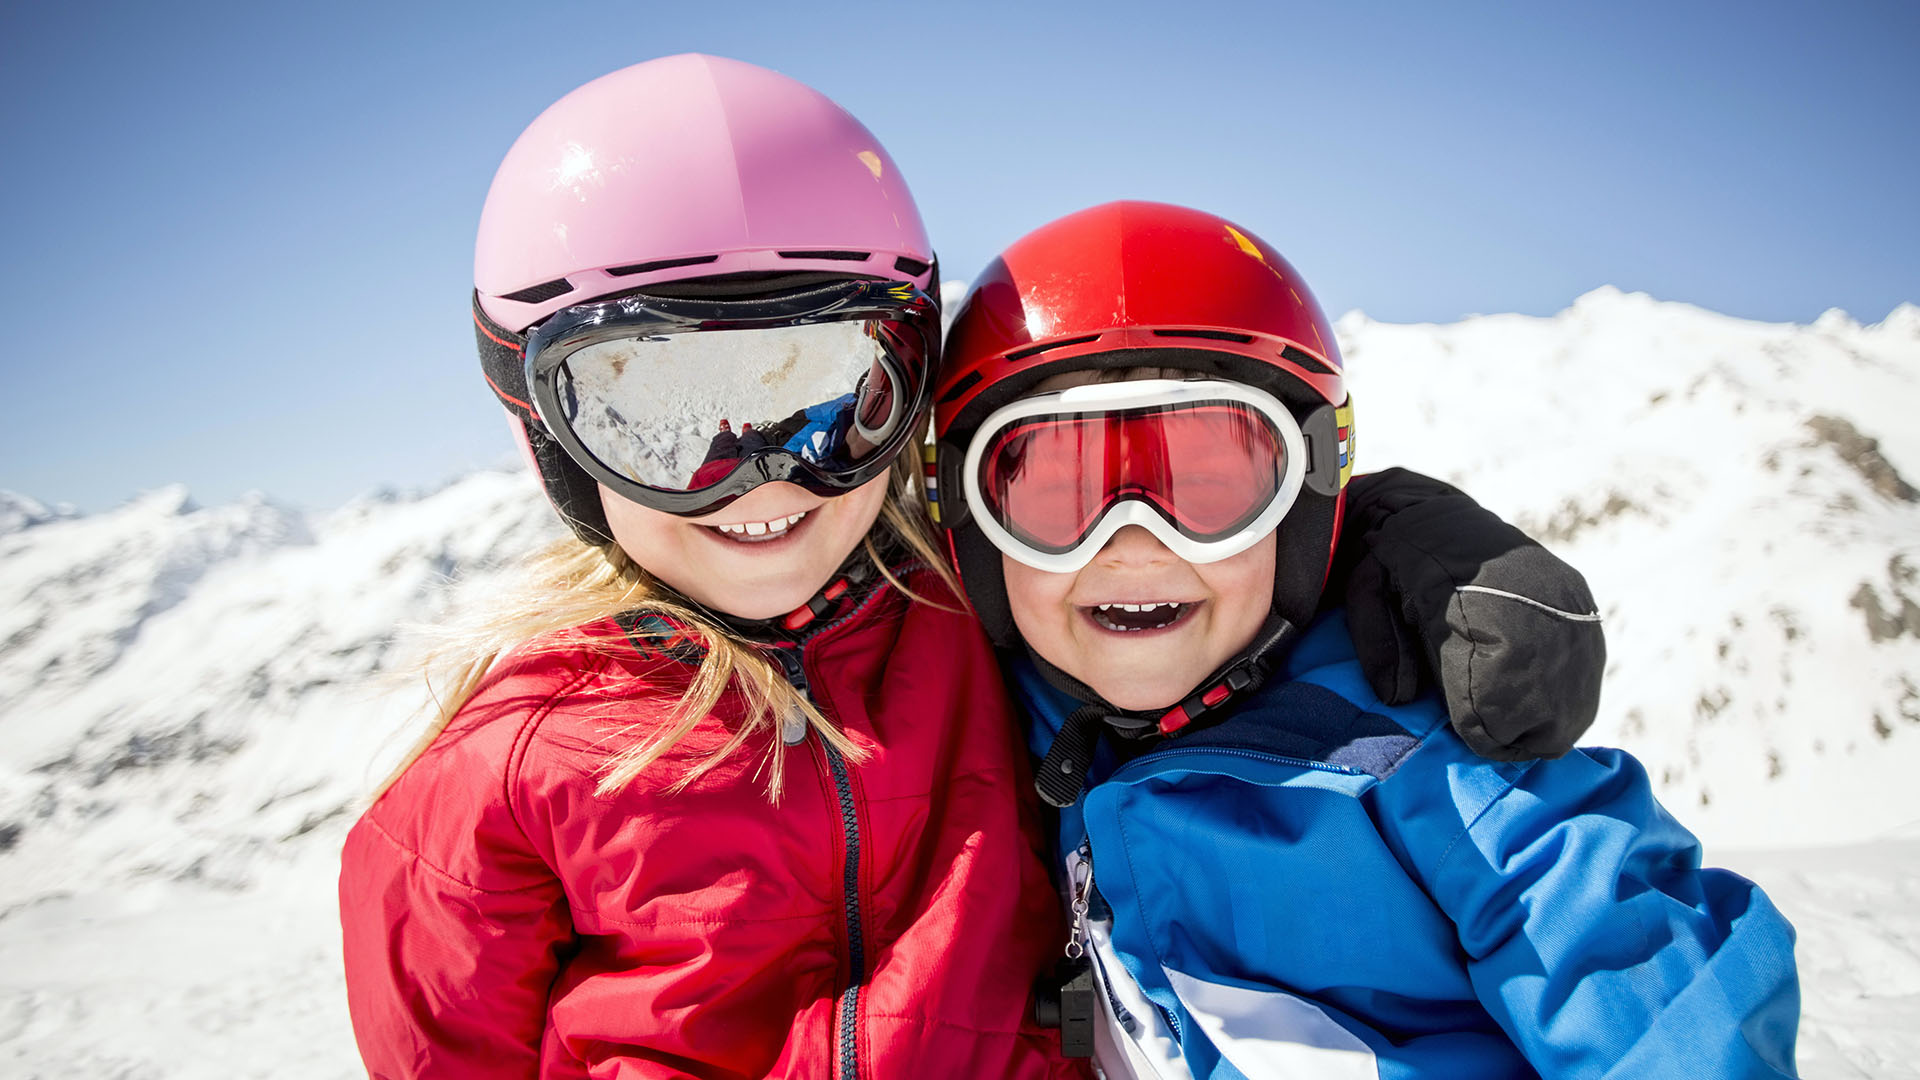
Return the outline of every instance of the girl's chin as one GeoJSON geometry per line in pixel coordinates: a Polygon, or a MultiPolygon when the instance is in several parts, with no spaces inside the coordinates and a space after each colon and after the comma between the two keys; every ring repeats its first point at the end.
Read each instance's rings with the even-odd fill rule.
{"type": "Polygon", "coordinates": [[[706,609],[735,618],[754,621],[780,618],[805,605],[816,594],[817,588],[788,602],[789,597],[785,592],[773,596],[763,593],[701,597],[694,597],[706,609]]]}
{"type": "Polygon", "coordinates": [[[735,577],[716,590],[711,580],[697,583],[695,588],[675,588],[710,610],[739,619],[763,620],[783,617],[808,603],[831,579],[831,573],[821,573],[818,581],[795,585],[792,573],[768,575],[776,580],[756,585],[750,577],[735,577]]]}

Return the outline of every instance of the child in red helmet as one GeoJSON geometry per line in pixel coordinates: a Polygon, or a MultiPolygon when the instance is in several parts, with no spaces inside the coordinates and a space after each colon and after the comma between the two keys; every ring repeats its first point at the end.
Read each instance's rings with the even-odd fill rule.
{"type": "Polygon", "coordinates": [[[1297,271],[1255,235],[1212,215],[1153,203],[1113,203],[1063,218],[1017,241],[977,282],[955,324],[938,386],[937,505],[967,592],[996,642],[1010,651],[1011,680],[1027,711],[1040,793],[1061,810],[1058,841],[1073,937],[1045,1010],[1071,1047],[1093,1051],[1108,1076],[1792,1076],[1798,997],[1790,926],[1757,887],[1727,872],[1700,869],[1698,843],[1655,802],[1644,770],[1625,752],[1594,749],[1533,761],[1556,686],[1583,693],[1597,676],[1598,618],[1587,595],[1530,542],[1453,541],[1447,517],[1479,511],[1457,493],[1403,473],[1375,480],[1349,505],[1354,421],[1341,358],[1325,319],[1297,271]],[[1390,579],[1431,641],[1440,694],[1390,674],[1400,638],[1358,599],[1390,579]],[[1343,517],[1373,545],[1362,567],[1333,566],[1343,517]],[[1357,607],[1322,611],[1323,585],[1337,572],[1357,607]]]}

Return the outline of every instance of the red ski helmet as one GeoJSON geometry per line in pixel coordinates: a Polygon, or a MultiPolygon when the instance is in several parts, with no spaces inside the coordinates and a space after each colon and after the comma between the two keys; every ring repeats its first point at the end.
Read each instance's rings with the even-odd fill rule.
{"type": "Polygon", "coordinates": [[[1274,249],[1249,231],[1208,213],[1160,203],[1121,201],[1087,209],[1047,224],[1016,241],[977,278],[951,328],[934,391],[937,444],[929,477],[936,521],[944,529],[969,596],[993,640],[1004,647],[1018,641],[1006,600],[1000,555],[968,515],[961,474],[969,443],[985,418],[1050,377],[1070,371],[1148,366],[1180,368],[1265,390],[1301,417],[1333,407],[1338,429],[1324,424],[1312,452],[1336,460],[1302,491],[1280,524],[1273,612],[1300,626],[1312,617],[1329,567],[1351,458],[1351,420],[1341,361],[1330,325],[1299,273],[1274,249]]]}

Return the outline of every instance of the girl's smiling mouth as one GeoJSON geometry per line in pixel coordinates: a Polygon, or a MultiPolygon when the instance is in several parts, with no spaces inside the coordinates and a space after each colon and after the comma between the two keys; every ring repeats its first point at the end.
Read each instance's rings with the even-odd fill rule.
{"type": "Polygon", "coordinates": [[[791,535],[811,511],[803,511],[767,520],[722,524],[706,526],[724,540],[745,544],[759,544],[782,540],[791,535]]]}

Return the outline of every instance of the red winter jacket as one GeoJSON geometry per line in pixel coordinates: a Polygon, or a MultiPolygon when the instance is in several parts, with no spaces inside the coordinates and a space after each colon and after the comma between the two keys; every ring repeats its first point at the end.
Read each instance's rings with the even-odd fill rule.
{"type": "MultiPolygon", "coordinates": [[[[350,1014],[372,1077],[1031,1077],[1080,1075],[1058,1056],[1058,1039],[1029,1021],[1029,987],[1065,941],[1028,800],[1030,782],[991,650],[971,618],[913,603],[883,583],[796,647],[813,700],[845,730],[874,749],[866,765],[850,765],[811,734],[788,754],[783,802],[766,802],[759,742],[676,794],[667,786],[723,742],[741,710],[732,696],[673,751],[614,796],[595,796],[596,772],[614,747],[611,730],[668,715],[693,668],[636,629],[613,655],[583,645],[511,657],[349,833],[340,882],[350,1014]]],[[[923,574],[915,590],[939,588],[923,574]]]]}

